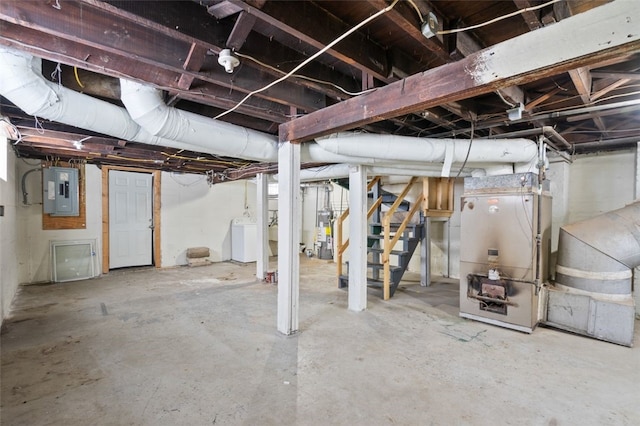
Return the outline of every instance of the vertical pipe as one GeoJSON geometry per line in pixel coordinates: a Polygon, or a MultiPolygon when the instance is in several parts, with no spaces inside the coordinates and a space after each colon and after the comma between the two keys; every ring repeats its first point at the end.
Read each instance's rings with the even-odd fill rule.
{"type": "MultiPolygon", "coordinates": [[[[634,295],[636,309],[635,314],[636,319],[640,319],[640,267],[636,267],[633,271],[634,273],[633,286],[632,290],[634,295]]],[[[635,184],[634,199],[636,200],[640,199],[640,141],[637,144],[636,156],[635,169],[635,184]]]]}
{"type": "Polygon", "coordinates": [[[431,218],[428,216],[424,218],[423,233],[421,244],[421,286],[426,287],[430,286],[431,282],[431,235],[431,218]]]}
{"type": "Polygon", "coordinates": [[[446,238],[447,242],[446,249],[447,256],[446,272],[445,277],[448,278],[450,277],[450,265],[451,249],[450,251],[451,243],[451,237],[450,239],[451,231],[450,227],[451,223],[450,217],[447,221],[447,225],[445,230],[446,232],[446,238]]]}
{"type": "Polygon", "coordinates": [[[258,173],[256,178],[257,188],[257,208],[258,212],[257,231],[257,238],[258,242],[257,249],[256,275],[257,279],[262,280],[265,278],[265,273],[268,269],[269,265],[268,228],[268,175],[262,173],[258,173]]]}

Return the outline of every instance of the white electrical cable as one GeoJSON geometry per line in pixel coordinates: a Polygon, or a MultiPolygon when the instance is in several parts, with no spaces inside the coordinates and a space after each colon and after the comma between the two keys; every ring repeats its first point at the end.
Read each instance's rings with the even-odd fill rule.
{"type": "Polygon", "coordinates": [[[529,7],[522,9],[518,10],[509,14],[501,16],[485,22],[471,26],[462,28],[447,30],[439,31],[435,34],[442,35],[457,33],[466,31],[482,27],[499,21],[528,11],[532,11],[540,9],[557,2],[562,0],[552,0],[546,3],[536,6],[529,7]]]}
{"type": "Polygon", "coordinates": [[[233,107],[214,117],[214,119],[218,119],[232,112],[242,105],[251,97],[255,94],[262,92],[287,79],[303,67],[321,55],[348,36],[363,26],[385,13],[393,9],[399,0],[394,0],[394,2],[389,6],[372,15],[355,26],[340,36],[300,64],[284,76],[261,88],[251,92],[248,94],[239,102],[233,107]]]}
{"type": "MultiPolygon", "coordinates": [[[[336,84],[329,81],[321,80],[299,74],[294,74],[290,77],[293,77],[303,79],[321,84],[330,85],[348,95],[352,96],[356,96],[367,93],[376,89],[370,89],[359,92],[351,92],[336,84]]],[[[240,57],[248,59],[262,66],[270,69],[283,75],[287,74],[286,72],[279,69],[263,62],[251,56],[244,54],[240,53],[236,51],[234,54],[240,57]]]]}
{"type": "Polygon", "coordinates": [[[410,5],[414,8],[417,13],[419,17],[421,25],[424,21],[425,21],[421,12],[413,0],[407,0],[410,5]]]}

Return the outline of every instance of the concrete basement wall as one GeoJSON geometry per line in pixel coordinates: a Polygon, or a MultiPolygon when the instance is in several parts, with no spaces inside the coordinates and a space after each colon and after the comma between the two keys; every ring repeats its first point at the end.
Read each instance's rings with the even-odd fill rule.
{"type": "Polygon", "coordinates": [[[16,172],[16,158],[6,138],[0,136],[0,165],[6,160],[7,171],[6,180],[0,176],[0,204],[4,209],[4,216],[0,217],[0,323],[7,315],[13,298],[16,292],[19,283],[17,261],[17,253],[16,249],[18,237],[17,232],[17,212],[16,205],[17,195],[15,190],[16,172]]]}
{"type": "Polygon", "coordinates": [[[251,217],[256,219],[256,184],[249,181],[226,182],[209,187],[203,175],[163,173],[161,197],[162,261],[163,267],[186,264],[186,249],[190,247],[203,246],[209,247],[211,253],[210,260],[218,262],[231,259],[231,223],[234,218],[251,217]]]}
{"type": "MultiPolygon", "coordinates": [[[[255,184],[243,181],[219,184],[209,187],[204,176],[198,175],[163,173],[161,179],[161,197],[162,267],[169,267],[186,264],[186,248],[205,245],[211,249],[211,261],[230,260],[230,225],[232,219],[246,214],[255,215],[255,184]]],[[[102,178],[100,169],[93,165],[86,165],[87,228],[80,230],[42,230],[42,177],[40,172],[30,174],[27,178],[28,206],[22,205],[21,177],[28,170],[40,166],[40,161],[15,159],[15,176],[5,185],[13,189],[7,196],[3,188],[2,198],[11,196],[15,201],[7,201],[7,205],[13,205],[17,216],[15,223],[5,226],[6,220],[2,220],[2,277],[4,283],[5,270],[10,271],[10,267],[16,268],[16,279],[18,283],[28,283],[49,282],[51,275],[49,247],[51,240],[66,240],[95,239],[99,252],[102,246],[102,178]],[[5,227],[7,233],[16,232],[16,236],[4,238],[5,227]],[[4,254],[6,250],[15,254],[14,260],[4,254]]]]}
{"type": "MultiPolygon", "coordinates": [[[[605,212],[623,207],[634,200],[636,148],[617,152],[577,156],[572,164],[560,162],[552,163],[548,171],[553,201],[552,252],[557,250],[559,228],[564,225],[595,216],[605,212]]],[[[449,224],[445,221],[433,221],[432,226],[431,257],[432,275],[459,278],[460,216],[460,198],[463,192],[463,180],[459,178],[455,188],[455,208],[449,224]],[[447,259],[447,232],[450,232],[450,259],[447,259]]],[[[305,226],[304,235],[313,235],[309,228],[313,222],[308,218],[313,206],[306,206],[315,201],[315,192],[310,191],[305,201],[305,226]]],[[[419,246],[409,265],[409,269],[416,272],[420,271],[419,246]]],[[[344,199],[348,201],[348,191],[345,190],[344,199]]],[[[313,241],[307,237],[307,244],[313,241]]],[[[345,234],[349,233],[346,225],[345,234]]]]}
{"type": "Polygon", "coordinates": [[[17,211],[19,216],[18,225],[19,238],[17,243],[19,279],[21,283],[31,283],[48,282],[51,278],[50,255],[50,241],[57,240],[95,240],[97,249],[99,254],[101,250],[102,222],[101,171],[94,165],[85,166],[86,186],[86,229],[60,230],[42,230],[42,175],[40,171],[27,175],[26,182],[28,205],[23,205],[22,200],[21,180],[24,173],[31,169],[40,167],[41,161],[19,159],[17,163],[17,174],[15,183],[17,211]]]}

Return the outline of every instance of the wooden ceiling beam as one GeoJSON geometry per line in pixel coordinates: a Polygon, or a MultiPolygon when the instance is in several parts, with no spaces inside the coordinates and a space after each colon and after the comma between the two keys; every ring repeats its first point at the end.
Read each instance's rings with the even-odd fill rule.
{"type": "MultiPolygon", "coordinates": [[[[203,53],[219,48],[174,31],[159,28],[158,24],[116,9],[109,5],[97,4],[84,0],[88,3],[64,2],[64,13],[35,1],[22,2],[14,1],[0,1],[0,37],[9,41],[15,41],[38,50],[35,55],[69,64],[119,77],[126,76],[143,80],[164,88],[186,89],[195,79],[247,93],[271,81],[266,74],[257,70],[250,64],[242,70],[242,77],[230,76],[213,60],[206,72],[198,72],[206,58],[203,53]],[[113,26],[117,19],[128,19],[128,22],[113,26]],[[65,55],[49,54],[63,50],[65,55]]],[[[255,96],[288,105],[292,104],[307,111],[312,111],[322,107],[324,103],[322,96],[290,82],[285,82],[255,96]]]]}
{"type": "Polygon", "coordinates": [[[632,80],[624,78],[626,79],[621,79],[604,87],[601,89],[596,91],[591,94],[591,100],[592,102],[604,96],[614,90],[632,81],[632,80]]]}
{"type": "MultiPolygon", "coordinates": [[[[267,25],[257,25],[253,28],[267,37],[271,37],[284,45],[296,44],[296,48],[306,50],[306,54],[310,55],[322,49],[334,39],[351,28],[351,27],[334,16],[328,13],[313,2],[267,2],[261,10],[239,0],[229,0],[230,2],[267,25]],[[322,25],[317,24],[322,21],[322,25]]],[[[370,74],[383,81],[387,81],[390,74],[390,68],[387,62],[385,49],[374,43],[360,32],[356,32],[326,52],[327,56],[370,74]]]]}
{"type": "MultiPolygon", "coordinates": [[[[406,2],[400,2],[396,7],[385,14],[383,18],[393,23],[395,27],[430,52],[438,61],[432,65],[437,66],[453,61],[448,51],[438,38],[434,37],[428,38],[423,35],[421,29],[421,23],[417,14],[406,2]]],[[[370,5],[376,10],[381,10],[385,8],[389,5],[385,0],[367,0],[370,5]]]]}
{"type": "MultiPolygon", "coordinates": [[[[230,92],[225,89],[211,86],[198,90],[194,90],[186,92],[168,92],[178,96],[178,98],[216,107],[224,110],[231,109],[245,96],[238,92],[230,92]]],[[[236,109],[237,113],[248,115],[259,119],[272,121],[277,123],[281,123],[289,120],[288,116],[289,108],[284,105],[275,103],[261,99],[256,99],[251,103],[245,103],[236,109]]]]}
{"type": "Polygon", "coordinates": [[[243,11],[239,15],[231,32],[226,42],[226,46],[233,49],[240,50],[244,44],[257,19],[255,16],[243,11]]]}
{"type": "MultiPolygon", "coordinates": [[[[574,85],[581,99],[583,104],[588,105],[591,101],[591,94],[592,78],[588,67],[580,67],[580,68],[568,71],[574,85]]],[[[599,116],[593,115],[588,116],[593,119],[596,126],[599,130],[604,132],[606,129],[604,122],[599,116]]]]}
{"type": "Polygon", "coordinates": [[[564,20],[551,26],[513,38],[471,55],[462,60],[429,70],[362,95],[280,125],[279,136],[281,141],[301,142],[338,131],[351,129],[370,123],[425,109],[446,103],[484,94],[502,87],[530,82],[596,63],[640,49],[640,34],[635,29],[636,22],[640,22],[640,10],[629,2],[613,2],[564,20]],[[613,35],[609,28],[617,28],[613,35]]]}
{"type": "MultiPolygon", "coordinates": [[[[531,31],[538,29],[543,27],[542,23],[537,12],[538,11],[525,11],[521,13],[522,18],[531,31]]],[[[512,0],[516,7],[521,10],[526,9],[530,7],[535,6],[530,0],[512,0]]]]}
{"type": "Polygon", "coordinates": [[[634,72],[605,71],[592,70],[591,73],[592,77],[596,78],[609,79],[621,79],[636,80],[640,80],[640,73],[634,72]]]}
{"type": "MultiPolygon", "coordinates": [[[[183,65],[183,68],[187,71],[199,72],[204,62],[207,49],[203,46],[193,42],[183,65]]],[[[182,74],[177,84],[180,89],[188,90],[192,83],[195,77],[192,75],[182,74]]]]}

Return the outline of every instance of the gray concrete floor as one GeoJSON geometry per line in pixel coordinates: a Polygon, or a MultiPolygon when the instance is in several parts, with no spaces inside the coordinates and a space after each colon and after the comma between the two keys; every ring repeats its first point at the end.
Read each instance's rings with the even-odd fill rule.
{"type": "MultiPolygon", "coordinates": [[[[413,274],[391,300],[383,303],[374,289],[369,291],[369,310],[359,313],[347,311],[347,292],[335,288],[334,264],[302,257],[300,332],[290,338],[276,333],[276,286],[254,281],[254,264],[221,263],[199,268],[149,269],[115,272],[94,280],[21,288],[1,337],[1,421],[2,425],[318,425],[486,425],[640,425],[640,347],[631,349],[541,327],[530,335],[458,318],[457,281],[436,280],[431,288],[421,288],[413,274]]],[[[636,344],[640,346],[640,324],[636,324],[636,344]]]]}

